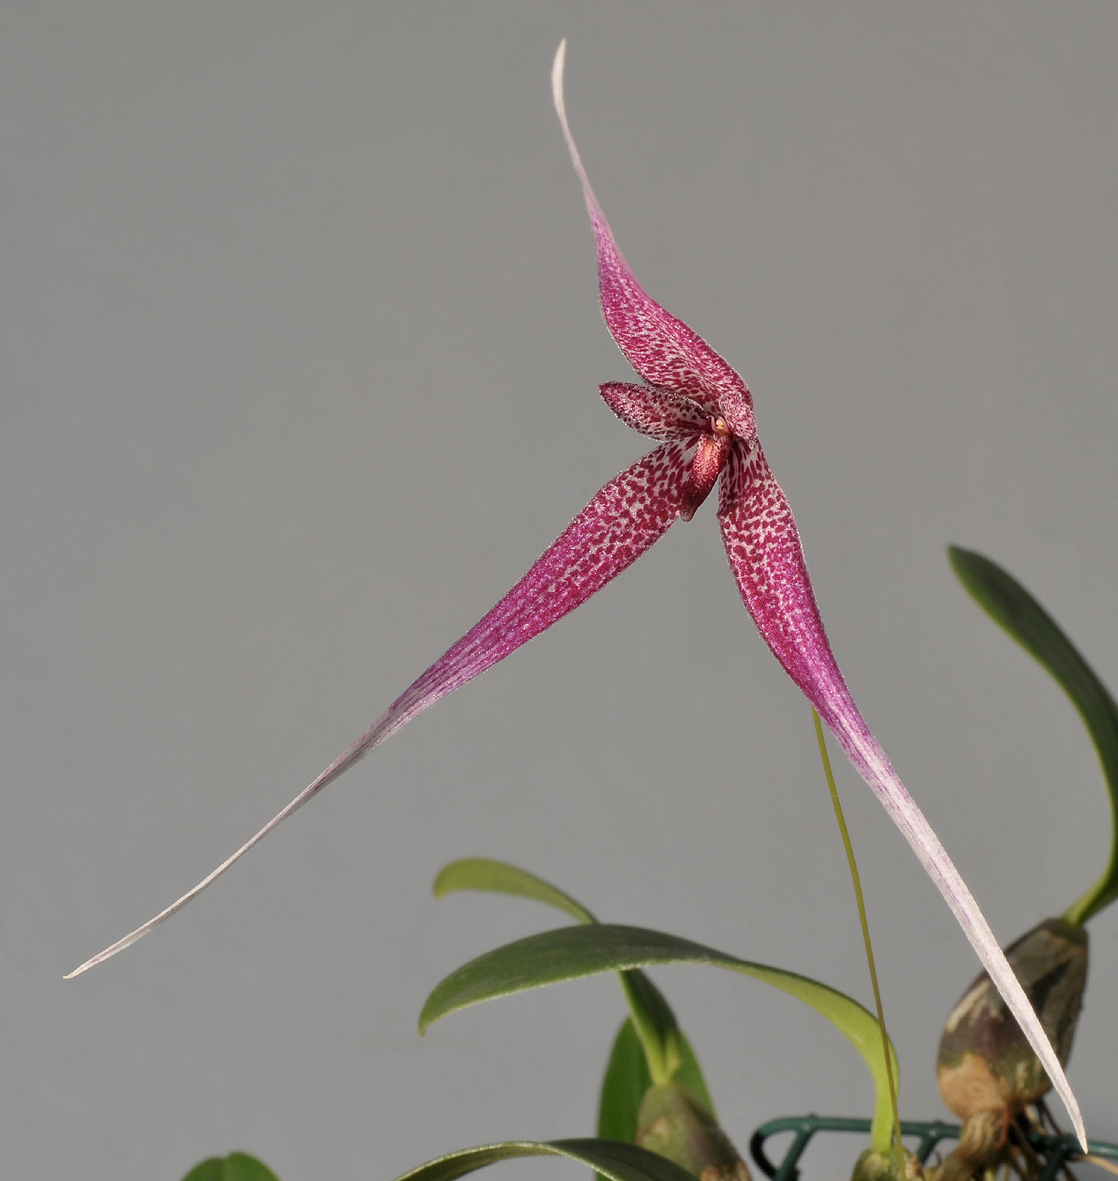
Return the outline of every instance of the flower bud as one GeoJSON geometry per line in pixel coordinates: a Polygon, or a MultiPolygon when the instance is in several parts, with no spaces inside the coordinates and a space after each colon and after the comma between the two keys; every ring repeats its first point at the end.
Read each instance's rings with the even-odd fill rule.
{"type": "MultiPolygon", "coordinates": [[[[964,1121],[981,1111],[1008,1112],[1006,1120],[1043,1095],[1052,1085],[1034,1053],[985,971],[972,983],[947,1019],[937,1055],[937,1085],[946,1107],[964,1121]]],[[[1062,1066],[1068,1059],[1086,984],[1088,945],[1086,929],[1061,918],[1044,920],[1005,949],[1006,956],[1036,1012],[1062,1066]]]]}
{"type": "Polygon", "coordinates": [[[654,1086],[646,1091],[639,1110],[636,1142],[639,1146],[662,1155],[690,1172],[701,1181],[751,1181],[747,1167],[730,1140],[718,1125],[713,1115],[691,1089],[676,1080],[654,1086]]]}

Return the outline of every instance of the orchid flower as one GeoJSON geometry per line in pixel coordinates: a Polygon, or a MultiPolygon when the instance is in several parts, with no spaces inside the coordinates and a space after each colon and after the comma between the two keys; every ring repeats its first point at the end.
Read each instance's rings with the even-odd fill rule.
{"type": "Polygon", "coordinates": [[[744,603],[769,648],[820,715],[908,841],[947,902],[1057,1088],[1085,1145],[1085,1132],[1076,1102],[1053,1050],[974,898],[863,720],[838,668],[823,628],[791,510],[766,461],[758,439],[750,390],[730,365],[688,327],[645,294],[623,257],[591,187],[568,125],[563,98],[564,41],[555,56],[552,77],[555,106],[590,215],[596,245],[602,309],[608,330],[644,384],[606,382],[599,390],[608,407],[627,425],[657,441],[659,445],[603,487],[509,593],[419,678],[362,735],[259,832],[178,901],[71,973],[76,975],[120,952],[182,908],[280,823],[380,743],[447,694],[471,680],[572,611],[638,559],[678,519],[688,521],[719,482],[718,518],[728,559],[744,603]]]}

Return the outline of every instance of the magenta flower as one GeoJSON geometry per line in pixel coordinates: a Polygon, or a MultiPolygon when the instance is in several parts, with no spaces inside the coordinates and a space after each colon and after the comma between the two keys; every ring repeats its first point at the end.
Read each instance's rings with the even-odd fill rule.
{"type": "Polygon", "coordinates": [[[562,89],[565,41],[556,55],[552,76],[555,105],[575,168],[582,183],[596,241],[602,310],[610,333],[644,384],[609,382],[599,388],[606,405],[625,423],[659,444],[603,488],[506,596],[393,703],[377,721],[257,834],[177,902],[70,974],[75,976],[126,948],[183,907],[281,822],[381,742],[447,694],[491,667],[574,609],[638,559],[678,519],[689,520],[718,482],[717,514],[726,551],[743,600],[767,645],[821,716],[895,822],[947,902],[1059,1091],[1085,1144],[1080,1113],[1055,1054],[972,895],[862,719],[833,656],[819,615],[792,512],[766,461],[757,436],[751,394],[741,377],[704,341],[645,294],[623,258],[585,172],[566,119],[562,89]]]}

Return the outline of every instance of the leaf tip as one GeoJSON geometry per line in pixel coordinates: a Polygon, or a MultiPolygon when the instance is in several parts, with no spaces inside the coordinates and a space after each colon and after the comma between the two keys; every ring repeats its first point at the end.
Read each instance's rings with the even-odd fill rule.
{"type": "Polygon", "coordinates": [[[946,552],[949,563],[958,577],[963,578],[964,572],[969,564],[969,560],[976,556],[974,551],[970,551],[954,544],[947,544],[946,552]]]}

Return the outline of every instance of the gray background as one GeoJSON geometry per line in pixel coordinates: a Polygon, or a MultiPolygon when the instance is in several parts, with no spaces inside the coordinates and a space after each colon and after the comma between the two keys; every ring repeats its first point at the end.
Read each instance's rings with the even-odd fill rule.
{"type": "MultiPolygon", "coordinates": [[[[442,1151],[490,1140],[589,1134],[606,1046],[624,1012],[614,982],[599,978],[470,1010],[416,1036],[420,1003],[441,976],[478,952],[562,921],[534,904],[476,894],[432,902],[430,879],[448,859],[483,853],[531,866],[610,919],[660,927],[869,994],[851,895],[804,702],[757,637],[736,595],[709,506],[574,616],[420,719],[292,820],[174,922],[101,969],[64,985],[61,974],[177,896],[276,811],[506,590],[598,487],[647,448],[600,405],[597,383],[630,376],[598,317],[590,230],[550,101],[547,73],[560,36],[568,36],[568,110],[589,169],[628,259],[650,292],[709,339],[750,381],[766,451],[796,511],[831,640],[862,709],[1005,940],[1066,905],[1102,870],[1109,818],[1091,748],[1059,690],[969,603],[943,560],[949,540],[981,548],[1014,570],[1058,616],[1112,686],[1118,683],[1115,522],[1118,340],[1118,9],[1113,4],[361,3],[7,3],[0,9],[2,724],[3,1059],[0,1136],[4,1175],[175,1180],[203,1155],[246,1147],[289,1180],[390,1177],[442,1151]]],[[[822,1020],[760,984],[698,968],[657,972],[701,1054],[728,1129],[742,1147],[754,1125],[779,1113],[867,1111],[869,1082],[855,1054],[822,1020]]],[[[908,1115],[942,1115],[931,1072],[938,1028],[976,964],[942,902],[868,791],[843,762],[839,773],[866,887],[908,1115]]],[[[1071,1071],[1093,1135],[1117,1138],[1118,907],[1093,922],[1093,975],[1071,1071]]],[[[811,1176],[844,1175],[853,1146],[816,1154],[811,1176]]],[[[577,1175],[547,1162],[504,1168],[535,1176],[577,1175]]]]}

